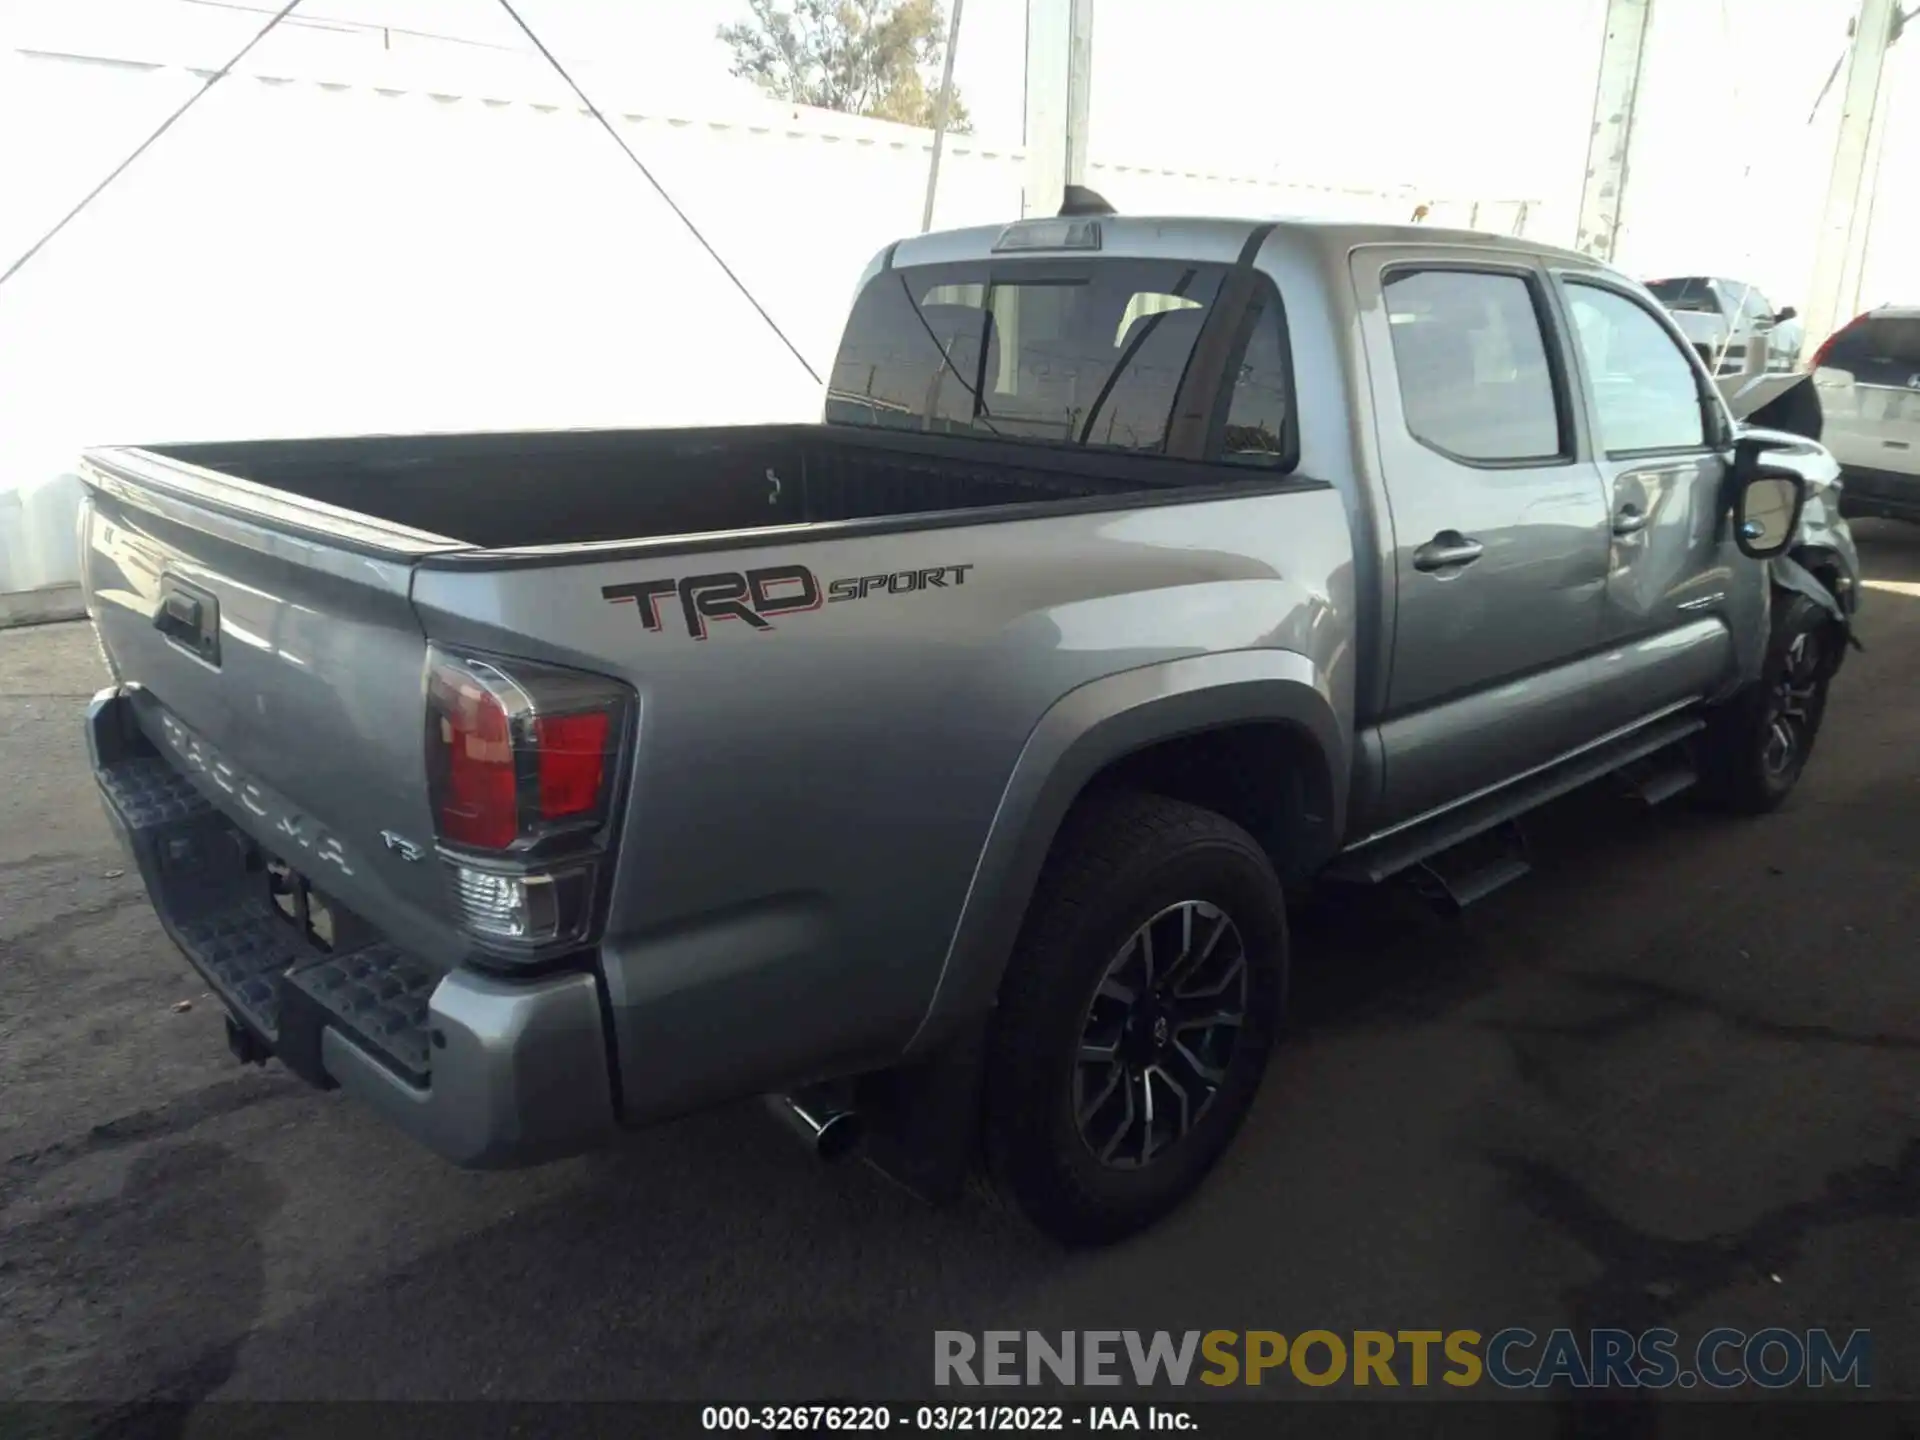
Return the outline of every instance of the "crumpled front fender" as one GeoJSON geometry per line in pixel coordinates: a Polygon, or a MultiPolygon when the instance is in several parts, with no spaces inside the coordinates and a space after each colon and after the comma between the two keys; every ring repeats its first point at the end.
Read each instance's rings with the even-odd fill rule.
{"type": "Polygon", "coordinates": [[[1770,580],[1778,587],[1804,595],[1822,607],[1843,630],[1852,646],[1857,649],[1862,648],[1852,632],[1851,618],[1838,600],[1817,577],[1791,556],[1783,555],[1768,561],[1770,580]]]}
{"type": "Polygon", "coordinates": [[[1847,649],[1864,650],[1853,625],[1859,594],[1857,562],[1847,569],[1846,562],[1854,560],[1850,546],[1845,555],[1829,546],[1796,549],[1792,554],[1775,557],[1768,562],[1769,580],[1776,588],[1804,595],[1824,610],[1839,629],[1845,644],[1833,652],[1828,673],[1837,672],[1847,649]],[[1835,560],[1840,562],[1841,593],[1837,595],[1803,561],[1817,556],[1824,570],[1833,570],[1835,560]]]}
{"type": "Polygon", "coordinates": [[[1787,461],[1806,478],[1807,494],[1793,548],[1767,562],[1770,581],[1776,588],[1805,595],[1831,616],[1853,649],[1862,649],[1852,622],[1858,611],[1861,593],[1859,555],[1847,522],[1839,510],[1843,482],[1838,462],[1820,441],[1787,432],[1747,426],[1740,432],[1776,442],[1775,458],[1787,461]],[[1822,579],[1822,574],[1832,576],[1832,586],[1822,579]]]}

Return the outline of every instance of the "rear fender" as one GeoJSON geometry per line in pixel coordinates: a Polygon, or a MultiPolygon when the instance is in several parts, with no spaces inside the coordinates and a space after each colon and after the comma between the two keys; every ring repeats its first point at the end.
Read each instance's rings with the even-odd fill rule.
{"type": "Polygon", "coordinates": [[[980,856],[933,998],[907,1053],[918,1056],[991,1007],[1048,852],[1067,813],[1096,777],[1118,760],[1164,741],[1249,722],[1277,722],[1295,727],[1310,744],[1330,813],[1314,818],[1309,865],[1334,853],[1345,825],[1351,756],[1325,677],[1302,654],[1276,650],[1248,650],[1189,657],[1134,669],[1081,686],[1054,704],[1039,720],[1013,769],[980,856]]]}

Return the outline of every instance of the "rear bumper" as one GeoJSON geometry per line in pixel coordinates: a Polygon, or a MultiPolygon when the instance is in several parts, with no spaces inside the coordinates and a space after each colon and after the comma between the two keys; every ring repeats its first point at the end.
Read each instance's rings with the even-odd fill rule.
{"type": "Polygon", "coordinates": [[[508,1168],[539,1163],[596,1148],[617,1128],[599,984],[591,974],[565,973],[514,983],[461,969],[441,974],[382,939],[345,953],[328,953],[309,943],[272,905],[257,848],[202,787],[145,741],[124,691],[116,687],[96,694],[87,711],[87,735],[96,779],[110,821],[139,871],[165,930],[243,1028],[295,1073],[321,1088],[341,1088],[450,1161],[470,1168],[508,1168]]]}

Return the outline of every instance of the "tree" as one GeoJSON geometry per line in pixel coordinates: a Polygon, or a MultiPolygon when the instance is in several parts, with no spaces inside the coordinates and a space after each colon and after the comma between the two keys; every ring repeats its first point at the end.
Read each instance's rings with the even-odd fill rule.
{"type": "MultiPolygon", "coordinates": [[[[786,6],[775,0],[748,0],[749,20],[720,27],[718,34],[733,53],[732,75],[753,81],[769,94],[785,101],[931,128],[936,119],[940,69],[946,53],[947,15],[941,0],[793,0],[786,6]]],[[[948,130],[969,134],[972,123],[956,89],[949,109],[948,130]]]]}

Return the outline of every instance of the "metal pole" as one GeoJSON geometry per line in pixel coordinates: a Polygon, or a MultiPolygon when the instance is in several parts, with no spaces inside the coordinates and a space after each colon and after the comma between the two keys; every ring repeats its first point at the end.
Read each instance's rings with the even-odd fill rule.
{"type": "Polygon", "coordinates": [[[940,89],[937,104],[933,140],[921,232],[925,233],[931,229],[945,132],[949,121],[955,57],[960,30],[963,0],[952,0],[952,10],[940,89]]]}
{"type": "Polygon", "coordinates": [[[1872,239],[1873,222],[1892,86],[1883,71],[1883,80],[1877,95],[1870,127],[1859,195],[1852,221],[1847,261],[1844,267],[1840,296],[1833,322],[1836,327],[1860,311],[1868,254],[1872,239]]]}
{"type": "Polygon", "coordinates": [[[1095,0],[1071,0],[1068,24],[1067,86],[1064,185],[1084,186],[1087,178],[1090,110],[1093,9],[1095,0]]]}
{"type": "Polygon", "coordinates": [[[1059,212],[1067,185],[1085,184],[1090,106],[1091,55],[1094,0],[1027,0],[1027,52],[1024,142],[1027,153],[1022,215],[1053,215],[1059,212]]]}
{"type": "Polygon", "coordinates": [[[1803,317],[1804,348],[1815,349],[1847,316],[1839,313],[1846,304],[1849,263],[1856,249],[1856,233],[1866,223],[1862,211],[1871,211],[1870,168],[1875,115],[1879,105],[1887,50],[1893,38],[1896,19],[1895,0],[1862,0],[1847,60],[1842,92],[1842,107],[1829,185],[1803,317]]]}
{"type": "Polygon", "coordinates": [[[1605,262],[1614,260],[1622,229],[1634,121],[1653,0],[1608,0],[1605,19],[1606,26],[1593,107],[1589,154],[1580,207],[1576,248],[1605,262]]]}

